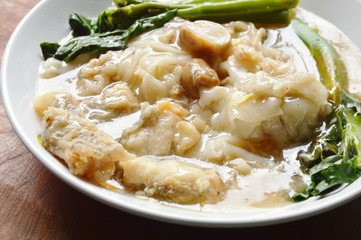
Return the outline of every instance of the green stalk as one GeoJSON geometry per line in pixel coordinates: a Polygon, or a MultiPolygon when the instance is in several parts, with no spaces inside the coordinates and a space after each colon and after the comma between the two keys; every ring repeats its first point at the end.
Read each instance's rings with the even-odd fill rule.
{"type": "Polygon", "coordinates": [[[155,1],[150,1],[146,0],[140,1],[129,1],[123,0],[121,1],[115,1],[121,11],[127,12],[126,16],[132,16],[141,15],[147,12],[151,12],[157,9],[160,10],[178,9],[178,16],[190,20],[195,20],[200,19],[221,22],[225,22],[235,20],[239,20],[250,21],[260,23],[289,23],[289,15],[288,10],[297,6],[300,0],[207,0],[209,1],[202,0],[184,1],[177,4],[172,4],[162,3],[155,1]]]}
{"type": "Polygon", "coordinates": [[[266,12],[261,14],[249,13],[245,13],[239,12],[241,13],[226,14],[222,13],[218,14],[205,15],[187,16],[186,18],[190,20],[200,20],[207,19],[207,20],[216,22],[221,23],[227,23],[225,22],[235,21],[239,20],[252,22],[262,24],[285,24],[289,23],[290,19],[290,12],[287,10],[280,10],[282,11],[266,12]]]}
{"type": "Polygon", "coordinates": [[[332,45],[328,41],[307,25],[298,19],[294,19],[292,22],[292,26],[299,38],[303,41],[310,51],[312,55],[316,61],[318,69],[320,73],[321,79],[323,83],[330,92],[331,96],[331,100],[335,106],[339,105],[341,100],[340,97],[340,90],[344,84],[345,78],[343,70],[343,65],[338,56],[336,51],[332,45]]]}
{"type": "Polygon", "coordinates": [[[188,8],[180,9],[177,16],[188,18],[188,17],[213,15],[213,14],[217,15],[221,12],[229,14],[240,13],[246,14],[257,13],[261,13],[279,11],[293,8],[297,6],[300,0],[236,0],[232,1],[207,1],[201,2],[193,7],[188,8]]]}
{"type": "Polygon", "coordinates": [[[184,9],[184,12],[188,12],[198,14],[198,13],[215,14],[222,12],[226,13],[239,12],[249,13],[256,12],[270,12],[294,8],[299,4],[299,0],[196,0],[184,1],[174,4],[161,3],[155,0],[119,0],[121,1],[114,0],[115,4],[119,7],[143,5],[148,5],[149,6],[153,5],[159,7],[164,7],[170,9],[184,9]]]}

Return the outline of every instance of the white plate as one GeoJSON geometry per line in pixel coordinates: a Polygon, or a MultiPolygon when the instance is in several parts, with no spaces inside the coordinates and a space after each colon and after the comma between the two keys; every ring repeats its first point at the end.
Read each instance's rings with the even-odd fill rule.
{"type": "Polygon", "coordinates": [[[332,23],[341,30],[361,49],[361,32],[357,30],[357,24],[359,24],[361,19],[360,15],[361,9],[361,0],[301,0],[299,6],[309,10],[326,19],[332,23]]]}
{"type": "MultiPolygon", "coordinates": [[[[3,101],[10,120],[18,135],[29,149],[48,169],[65,182],[89,196],[113,207],[135,214],[163,221],[196,226],[231,227],[242,227],[274,224],[304,218],[336,207],[358,196],[361,192],[361,178],[341,191],[325,198],[319,199],[312,199],[286,207],[271,209],[262,209],[255,211],[241,213],[210,213],[184,210],[179,208],[157,204],[156,202],[137,199],[132,196],[116,193],[90,184],[70,174],[68,170],[50,154],[40,146],[36,139],[41,130],[40,121],[30,105],[36,94],[37,84],[37,73],[39,64],[41,60],[39,43],[43,41],[57,41],[66,36],[69,31],[67,24],[68,15],[72,12],[77,12],[87,16],[95,16],[111,4],[111,0],[61,0],[43,0],[21,22],[10,39],[4,54],[2,66],[2,78],[1,85],[3,101]]],[[[357,30],[350,28],[354,25],[349,23],[360,22],[361,3],[357,0],[350,0],[344,1],[338,0],[304,0],[302,6],[319,13],[338,25],[343,30],[347,32],[356,43],[360,44],[361,36],[357,30]],[[337,10],[337,14],[333,12],[333,8],[337,10]]]]}

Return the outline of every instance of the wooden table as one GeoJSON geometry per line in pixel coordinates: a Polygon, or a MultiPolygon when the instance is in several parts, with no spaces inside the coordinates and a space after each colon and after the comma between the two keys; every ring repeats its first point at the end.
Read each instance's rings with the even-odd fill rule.
{"type": "MultiPolygon", "coordinates": [[[[361,197],[339,208],[317,216],[289,223],[257,228],[224,229],[201,228],[175,225],[151,220],[131,215],[104,205],[82,194],[65,184],[54,176],[29,152],[18,138],[8,120],[1,101],[0,104],[0,236],[0,240],[13,239],[146,239],[150,237],[157,239],[246,239],[293,239],[361,239],[361,197]]],[[[0,57],[2,57],[5,45],[15,27],[21,19],[39,0],[0,0],[0,57]]]]}

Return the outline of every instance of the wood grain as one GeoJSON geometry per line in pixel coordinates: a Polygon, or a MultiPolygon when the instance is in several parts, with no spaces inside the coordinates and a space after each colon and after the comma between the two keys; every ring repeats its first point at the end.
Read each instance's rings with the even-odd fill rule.
{"type": "MultiPolygon", "coordinates": [[[[266,227],[235,229],[220,229],[189,227],[160,222],[132,215],[112,208],[98,202],[80,193],[63,183],[42,166],[26,148],[16,135],[9,122],[0,99],[0,236],[0,240],[17,239],[145,239],[151,238],[162,239],[290,239],[294,240],[325,239],[360,239],[361,233],[361,197],[332,211],[302,220],[266,227]]],[[[13,30],[24,15],[39,1],[35,0],[1,0],[0,5],[0,57],[2,57],[4,48],[13,30]]]]}

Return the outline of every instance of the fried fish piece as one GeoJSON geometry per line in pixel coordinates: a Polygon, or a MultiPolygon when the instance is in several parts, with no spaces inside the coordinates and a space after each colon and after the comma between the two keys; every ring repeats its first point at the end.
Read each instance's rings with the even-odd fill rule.
{"type": "Polygon", "coordinates": [[[162,159],[145,156],[128,161],[120,162],[120,166],[123,172],[121,181],[128,190],[134,192],[142,192],[145,196],[154,197],[163,200],[183,204],[210,203],[216,203],[224,198],[226,187],[222,180],[216,171],[212,169],[203,168],[194,164],[179,160],[175,157],[163,158],[162,159]]]}
{"type": "Polygon", "coordinates": [[[41,137],[42,143],[47,150],[65,161],[72,174],[79,176],[91,181],[100,183],[105,181],[112,177],[115,171],[115,162],[127,160],[135,158],[133,154],[128,153],[121,144],[116,141],[111,136],[100,130],[91,122],[74,114],[69,111],[59,108],[50,107],[45,111],[43,121],[46,126],[46,128],[41,137]]]}

